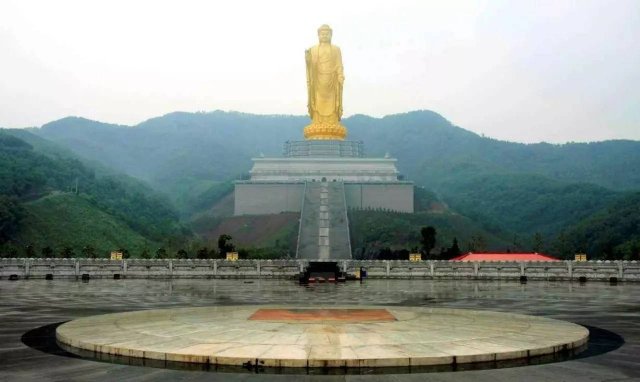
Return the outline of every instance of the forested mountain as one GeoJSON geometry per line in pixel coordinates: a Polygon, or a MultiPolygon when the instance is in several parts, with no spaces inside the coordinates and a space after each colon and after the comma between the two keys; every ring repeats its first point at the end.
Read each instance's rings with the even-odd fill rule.
{"type": "MultiPolygon", "coordinates": [[[[357,115],[342,120],[349,130],[349,139],[364,141],[367,155],[378,156],[388,153],[397,158],[400,171],[417,185],[433,191],[427,199],[418,203],[434,203],[454,214],[458,213],[484,232],[480,241],[495,243],[494,249],[524,249],[539,248],[561,252],[562,243],[576,247],[577,239],[600,221],[594,216],[604,216],[608,208],[611,216],[622,213],[619,203],[638,203],[628,193],[640,189],[640,142],[620,140],[590,143],[545,144],[522,144],[489,139],[455,126],[438,114],[430,111],[417,111],[380,118],[357,115]]],[[[69,157],[62,156],[55,160],[69,160],[75,155],[148,182],[152,187],[170,197],[184,219],[201,214],[231,190],[231,180],[247,172],[251,164],[250,158],[259,155],[280,155],[285,140],[302,140],[302,127],[308,123],[308,117],[298,116],[260,115],[215,111],[206,113],[172,113],[132,126],[112,125],[75,117],[65,118],[28,131],[46,139],[38,140],[31,135],[23,137],[45,157],[52,141],[73,151],[69,157]]],[[[586,250],[599,257],[602,246],[593,245],[586,250]]],[[[617,248],[626,242],[619,238],[610,244],[617,248]]],[[[82,190],[83,176],[71,175],[69,179],[79,178],[82,190]]]]}
{"type": "Polygon", "coordinates": [[[171,208],[168,200],[137,180],[125,175],[119,175],[104,169],[97,176],[94,169],[84,164],[70,152],[20,130],[0,130],[0,245],[5,252],[16,252],[34,244],[60,251],[65,247],[79,253],[79,245],[90,246],[104,251],[118,249],[111,247],[114,241],[105,240],[104,234],[107,230],[93,229],[94,237],[87,229],[101,224],[119,229],[107,235],[114,237],[120,236],[119,243],[122,248],[132,247],[140,248],[143,241],[155,244],[164,242],[169,238],[175,242],[183,240],[190,232],[179,223],[176,211],[171,208]],[[35,147],[17,136],[36,142],[35,147]],[[81,237],[86,240],[83,244],[77,240],[81,237]],[[66,225],[69,229],[59,230],[66,225]]]}
{"type": "Polygon", "coordinates": [[[495,232],[515,232],[529,236],[538,233],[546,237],[558,232],[562,228],[575,223],[602,209],[621,197],[623,193],[610,190],[603,187],[587,183],[569,183],[550,179],[542,176],[523,173],[513,174],[493,174],[473,175],[444,183],[447,190],[446,199],[450,207],[458,211],[464,211],[467,216],[483,223],[485,227],[495,232]]]}
{"type": "Polygon", "coordinates": [[[575,250],[583,252],[593,257],[612,259],[618,259],[623,258],[627,259],[640,260],[640,192],[627,194],[610,205],[571,226],[559,234],[555,244],[557,253],[566,257],[570,257],[575,250]]]}
{"type": "MultiPolygon", "coordinates": [[[[631,190],[640,188],[640,141],[610,141],[593,143],[545,144],[523,144],[493,140],[455,126],[438,114],[427,110],[378,118],[357,115],[342,120],[349,130],[349,139],[364,141],[367,155],[383,155],[387,152],[398,159],[399,169],[417,183],[437,190],[445,189],[444,182],[474,175],[490,173],[531,173],[566,182],[591,183],[616,190],[631,190]]],[[[209,113],[173,113],[146,121],[133,127],[105,124],[80,118],[71,117],[50,123],[31,131],[41,136],[60,143],[87,158],[97,160],[118,170],[149,181],[159,188],[170,189],[181,183],[204,179],[221,181],[237,176],[251,167],[250,157],[260,155],[280,155],[285,140],[302,140],[302,129],[309,120],[304,116],[270,116],[216,111],[209,113]]]]}
{"type": "Polygon", "coordinates": [[[8,256],[12,250],[23,256],[27,250],[33,251],[36,256],[46,256],[45,253],[50,250],[52,256],[60,257],[91,256],[103,257],[113,250],[126,249],[130,255],[139,256],[146,248],[151,254],[163,245],[161,239],[152,239],[131,228],[127,223],[113,214],[98,207],[88,198],[84,195],[76,195],[72,193],[53,192],[39,199],[23,203],[24,213],[20,222],[20,229],[12,241],[13,245],[8,245],[5,252],[8,256]]]}
{"type": "Polygon", "coordinates": [[[571,143],[555,145],[545,143],[523,144],[496,140],[483,137],[453,125],[438,114],[426,110],[390,116],[379,119],[362,116],[354,116],[345,121],[352,137],[364,140],[369,152],[380,154],[388,151],[397,158],[399,166],[413,180],[422,185],[438,189],[447,189],[445,182],[465,178],[472,175],[503,173],[524,173],[535,174],[566,182],[591,183],[616,190],[630,190],[640,188],[640,142],[623,140],[588,143],[571,143]]]}
{"type": "Polygon", "coordinates": [[[64,145],[86,158],[99,161],[117,170],[147,181],[155,187],[178,199],[193,188],[197,191],[205,190],[212,182],[232,179],[249,170],[251,163],[250,158],[262,152],[281,155],[283,141],[301,135],[302,117],[257,117],[252,115],[236,113],[213,112],[209,113],[175,113],[149,120],[134,127],[125,127],[100,123],[79,118],[67,118],[44,125],[41,129],[31,130],[36,134],[64,145]],[[292,134],[286,139],[287,134],[282,132],[287,130],[292,134]]]}

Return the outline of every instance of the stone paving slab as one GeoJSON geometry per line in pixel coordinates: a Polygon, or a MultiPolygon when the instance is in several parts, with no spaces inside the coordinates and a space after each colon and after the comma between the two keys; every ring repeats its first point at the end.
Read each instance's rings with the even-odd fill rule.
{"type": "Polygon", "coordinates": [[[58,327],[56,334],[58,341],[74,348],[123,356],[184,362],[239,366],[250,363],[279,367],[377,367],[456,364],[515,359],[559,352],[580,347],[588,341],[589,331],[580,325],[554,319],[499,312],[441,308],[360,306],[356,309],[334,306],[307,308],[287,306],[216,306],[206,307],[148,310],[92,316],[70,321],[58,327]],[[357,317],[380,318],[369,322],[358,322],[357,317]]]}

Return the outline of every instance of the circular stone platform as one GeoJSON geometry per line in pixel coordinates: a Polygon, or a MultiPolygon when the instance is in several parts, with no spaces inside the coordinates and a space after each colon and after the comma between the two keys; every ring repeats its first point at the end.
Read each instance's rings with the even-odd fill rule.
{"type": "Polygon", "coordinates": [[[67,322],[57,328],[56,337],[62,344],[85,350],[124,356],[185,362],[227,365],[259,365],[279,367],[374,367],[436,365],[517,359],[554,353],[579,347],[587,342],[589,333],[586,328],[568,322],[538,317],[496,312],[454,309],[397,307],[270,307],[227,306],[137,311],[88,317],[67,322]]]}

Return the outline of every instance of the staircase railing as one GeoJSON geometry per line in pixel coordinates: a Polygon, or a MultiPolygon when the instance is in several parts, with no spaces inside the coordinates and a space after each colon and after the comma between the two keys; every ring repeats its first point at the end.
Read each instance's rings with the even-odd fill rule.
{"type": "Polygon", "coordinates": [[[345,217],[346,226],[347,240],[349,255],[352,260],[353,256],[351,245],[350,229],[349,224],[348,213],[346,201],[346,193],[345,189],[344,182],[340,182],[341,187],[342,189],[342,193],[343,205],[345,217]]]}
{"type": "Polygon", "coordinates": [[[301,240],[302,227],[303,223],[304,211],[305,202],[307,195],[307,186],[308,182],[306,180],[304,183],[303,195],[301,205],[299,221],[299,226],[297,242],[296,247],[296,259],[300,258],[299,257],[299,253],[301,240]]]}

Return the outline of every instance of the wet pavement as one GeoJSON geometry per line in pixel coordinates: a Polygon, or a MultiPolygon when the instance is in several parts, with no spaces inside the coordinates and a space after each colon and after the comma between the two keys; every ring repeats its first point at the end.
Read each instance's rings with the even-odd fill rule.
{"type": "Polygon", "coordinates": [[[451,280],[368,280],[364,283],[326,284],[303,287],[287,280],[92,280],[88,282],[59,280],[0,280],[0,381],[133,381],[142,380],[165,381],[237,381],[258,380],[281,381],[379,381],[383,380],[404,381],[514,381],[562,380],[569,381],[640,380],[640,284],[620,283],[613,285],[606,283],[531,282],[524,284],[514,282],[451,280]],[[524,366],[457,370],[383,370],[327,371],[310,370],[306,373],[259,369],[207,370],[155,363],[144,367],[140,361],[115,360],[115,363],[75,357],[61,350],[43,346],[58,323],[86,316],[143,309],[245,304],[258,306],[263,304],[307,306],[331,305],[350,306],[366,305],[415,306],[480,309],[527,314],[564,320],[587,326],[592,331],[592,339],[587,350],[576,357],[563,361],[524,366]]]}

